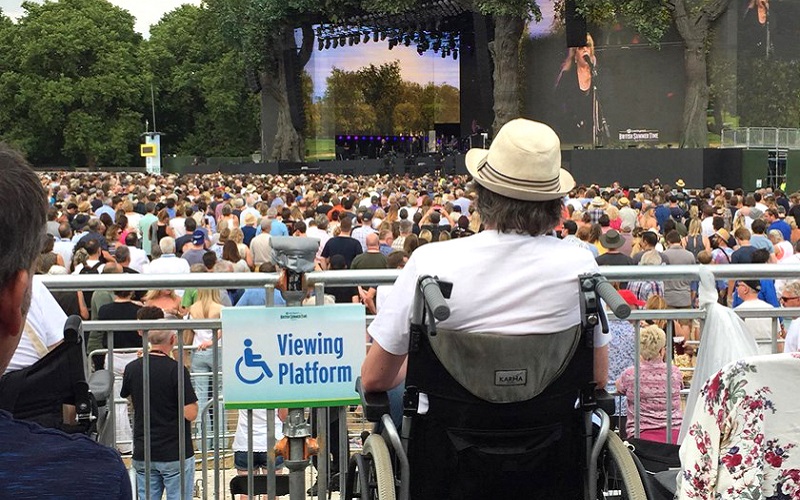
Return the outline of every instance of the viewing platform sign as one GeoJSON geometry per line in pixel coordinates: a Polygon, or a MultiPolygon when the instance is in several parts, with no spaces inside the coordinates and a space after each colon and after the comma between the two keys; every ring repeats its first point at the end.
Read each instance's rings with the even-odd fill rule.
{"type": "Polygon", "coordinates": [[[223,394],[225,407],[229,409],[319,407],[359,404],[360,400],[355,390],[355,384],[365,357],[365,309],[360,303],[325,306],[293,307],[249,307],[223,308],[221,317],[224,343],[222,363],[223,394]]]}

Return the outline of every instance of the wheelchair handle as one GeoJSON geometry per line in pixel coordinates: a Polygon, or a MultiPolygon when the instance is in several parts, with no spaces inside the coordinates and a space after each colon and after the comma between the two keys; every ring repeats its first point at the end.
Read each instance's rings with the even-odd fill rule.
{"type": "Polygon", "coordinates": [[[619,294],[615,288],[606,279],[598,279],[596,286],[596,292],[605,302],[617,318],[624,319],[628,317],[631,312],[631,308],[619,294]]]}
{"type": "Polygon", "coordinates": [[[423,293],[426,304],[436,320],[441,321],[448,319],[450,315],[450,309],[446,302],[437,279],[427,276],[419,280],[419,286],[423,293]]]}
{"type": "Polygon", "coordinates": [[[67,319],[64,326],[64,338],[66,343],[77,343],[82,342],[83,336],[83,326],[81,317],[77,315],[70,315],[67,319]]]}

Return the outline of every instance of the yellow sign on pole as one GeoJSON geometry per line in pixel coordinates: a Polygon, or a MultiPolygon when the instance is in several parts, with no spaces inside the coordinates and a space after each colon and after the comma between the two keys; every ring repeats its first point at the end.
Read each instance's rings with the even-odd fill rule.
{"type": "Polygon", "coordinates": [[[154,144],[140,144],[140,157],[153,157],[157,156],[157,146],[154,144]]]}

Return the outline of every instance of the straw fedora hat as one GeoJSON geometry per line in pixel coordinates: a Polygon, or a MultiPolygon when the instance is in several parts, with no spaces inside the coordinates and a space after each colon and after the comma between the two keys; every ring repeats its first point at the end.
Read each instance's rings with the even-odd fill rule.
{"type": "Polygon", "coordinates": [[[528,201],[546,201],[561,198],[575,187],[575,182],[570,173],[561,168],[561,154],[559,138],[550,127],[542,123],[524,119],[515,119],[505,124],[496,135],[489,149],[473,148],[468,151],[465,160],[468,171],[477,183],[494,192],[510,198],[528,201]]]}

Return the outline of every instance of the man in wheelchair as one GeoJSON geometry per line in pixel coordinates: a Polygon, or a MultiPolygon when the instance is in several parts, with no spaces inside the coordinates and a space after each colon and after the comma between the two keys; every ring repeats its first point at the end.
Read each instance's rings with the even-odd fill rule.
{"type": "MultiPolygon", "coordinates": [[[[0,410],[0,498],[131,498],[131,489],[127,471],[117,452],[80,435],[69,435],[54,429],[47,429],[35,423],[15,419],[9,412],[0,410]]],[[[0,179],[0,203],[3,207],[0,217],[0,337],[0,373],[4,372],[20,341],[31,299],[32,277],[37,257],[40,253],[45,232],[47,204],[44,191],[38,178],[20,155],[0,145],[0,169],[4,174],[0,179]]],[[[0,391],[0,408],[11,406],[16,410],[21,400],[18,390],[10,402],[8,392],[0,391]]],[[[69,349],[70,340],[65,339],[64,343],[53,350],[47,357],[62,349],[69,349]]],[[[55,400],[55,414],[61,415],[61,401],[55,400]]]]}
{"type": "Polygon", "coordinates": [[[373,341],[362,369],[363,391],[385,391],[405,382],[403,435],[410,465],[410,499],[518,498],[582,498],[585,485],[580,479],[586,464],[586,421],[579,403],[591,404],[594,388],[606,385],[608,336],[594,328],[583,328],[577,277],[598,272],[591,253],[551,236],[562,215],[562,198],[576,185],[571,175],[561,168],[559,137],[546,125],[518,118],[503,126],[489,149],[471,149],[466,156],[467,169],[474,178],[478,210],[487,229],[477,235],[419,248],[407,263],[388,299],[369,328],[373,341]],[[449,318],[437,323],[435,334],[421,334],[412,319],[419,278],[429,275],[452,285],[449,318]]]}

